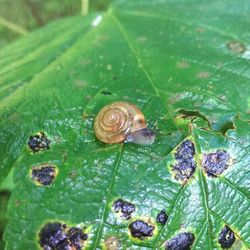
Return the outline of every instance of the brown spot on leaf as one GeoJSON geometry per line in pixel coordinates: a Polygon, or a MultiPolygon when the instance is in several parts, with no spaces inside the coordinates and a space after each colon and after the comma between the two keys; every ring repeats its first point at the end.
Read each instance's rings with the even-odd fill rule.
{"type": "Polygon", "coordinates": [[[121,245],[119,240],[118,237],[114,236],[110,236],[106,238],[104,242],[104,244],[107,250],[117,250],[119,249],[121,245]]]}
{"type": "Polygon", "coordinates": [[[246,49],[245,45],[242,43],[238,41],[230,41],[227,45],[228,49],[229,49],[235,53],[239,54],[244,52],[246,49]]]}
{"type": "Polygon", "coordinates": [[[189,68],[190,67],[189,63],[185,61],[182,61],[178,63],[177,66],[179,68],[189,68]]]}
{"type": "Polygon", "coordinates": [[[202,71],[197,74],[197,78],[200,78],[201,79],[210,77],[210,73],[205,71],[202,71]]]}
{"type": "Polygon", "coordinates": [[[200,33],[204,32],[204,28],[200,27],[197,27],[196,30],[196,32],[200,33]]]}
{"type": "Polygon", "coordinates": [[[79,88],[82,88],[87,86],[87,82],[83,80],[79,80],[81,79],[75,81],[75,85],[79,88]]]}

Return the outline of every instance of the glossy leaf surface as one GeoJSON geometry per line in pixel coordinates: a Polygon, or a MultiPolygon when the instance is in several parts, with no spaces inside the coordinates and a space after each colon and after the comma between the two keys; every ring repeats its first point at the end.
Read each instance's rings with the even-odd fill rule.
{"type": "Polygon", "coordinates": [[[131,1],[115,2],[107,13],[89,16],[85,18],[77,17],[54,23],[30,35],[0,52],[1,142],[1,182],[14,165],[16,188],[10,200],[8,214],[10,219],[5,234],[8,249],[39,249],[39,231],[48,221],[65,223],[69,226],[86,226],[87,240],[83,245],[88,249],[101,249],[107,242],[107,237],[116,236],[122,249],[155,249],[164,248],[166,242],[180,233],[186,232],[194,234],[192,249],[219,249],[218,237],[225,224],[233,230],[236,238],[233,247],[248,249],[250,244],[249,122],[249,43],[250,34],[247,28],[250,22],[248,1],[240,0],[241,4],[231,1],[131,1]],[[149,127],[156,131],[156,142],[150,146],[127,144],[106,145],[96,139],[93,130],[93,120],[98,111],[105,105],[118,100],[133,102],[143,111],[149,127]],[[48,164],[57,169],[50,185],[40,186],[30,169],[48,164]],[[152,236],[140,238],[132,237],[129,227],[136,220],[141,220],[154,227],[152,236]],[[39,132],[43,132],[50,142],[49,149],[34,153],[28,148],[28,140],[39,132]],[[118,198],[135,205],[135,210],[127,221],[114,211],[113,204],[118,198]],[[212,159],[215,166],[219,162],[224,170],[220,173],[206,174],[204,157],[212,159]],[[165,225],[156,222],[156,217],[164,209],[169,217],[165,225]],[[191,156],[179,148],[187,141],[195,148],[191,156]],[[178,177],[178,168],[191,164],[186,176],[178,177]],[[218,152],[225,152],[222,157],[211,155],[218,152]]]}

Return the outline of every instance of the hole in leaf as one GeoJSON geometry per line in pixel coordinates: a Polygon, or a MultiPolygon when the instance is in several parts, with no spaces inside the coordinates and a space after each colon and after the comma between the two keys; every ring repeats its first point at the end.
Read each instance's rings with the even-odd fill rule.
{"type": "Polygon", "coordinates": [[[82,229],[75,227],[68,228],[66,224],[63,224],[59,222],[49,222],[42,227],[39,233],[39,241],[40,245],[44,250],[61,249],[75,249],[80,250],[83,246],[88,237],[88,235],[84,233],[82,229]]]}
{"type": "Polygon", "coordinates": [[[181,233],[169,240],[166,244],[166,249],[169,250],[190,250],[195,238],[193,234],[192,233],[188,233],[184,232],[186,233],[181,233]]]}
{"type": "Polygon", "coordinates": [[[133,222],[129,225],[129,228],[132,236],[142,240],[146,237],[151,237],[153,234],[153,230],[154,232],[155,227],[141,220],[137,220],[133,222]]]}
{"type": "Polygon", "coordinates": [[[177,162],[178,163],[173,166],[172,167],[173,171],[177,180],[184,181],[188,180],[193,174],[195,170],[196,166],[195,159],[194,161],[195,150],[193,142],[189,140],[185,140],[185,141],[181,143],[181,144],[177,149],[176,153],[175,154],[175,158],[177,162]]]}
{"type": "Polygon", "coordinates": [[[235,236],[233,231],[226,225],[225,226],[221,231],[219,235],[219,237],[218,241],[222,248],[230,248],[233,244],[235,240],[235,236]]]}
{"type": "Polygon", "coordinates": [[[49,143],[50,145],[50,141],[46,136],[44,132],[40,132],[35,135],[30,136],[28,143],[29,148],[33,151],[33,153],[40,151],[47,150],[50,148],[49,143]]]}
{"type": "Polygon", "coordinates": [[[213,153],[203,154],[202,161],[202,165],[204,169],[208,175],[209,176],[215,177],[221,174],[222,173],[229,167],[230,163],[230,157],[229,153],[225,150],[220,149],[213,153]]]}
{"type": "Polygon", "coordinates": [[[39,185],[43,185],[47,186],[51,184],[58,173],[58,171],[56,167],[49,164],[45,164],[41,165],[32,167],[31,174],[32,175],[32,179],[39,185]]]}
{"type": "Polygon", "coordinates": [[[166,210],[163,210],[159,213],[158,214],[156,218],[156,221],[161,224],[164,225],[166,224],[168,217],[165,211],[166,210]]]}
{"type": "Polygon", "coordinates": [[[179,112],[177,113],[181,114],[179,116],[184,119],[189,118],[194,118],[198,117],[201,118],[208,123],[209,128],[210,127],[210,123],[208,119],[198,111],[196,110],[194,111],[181,109],[177,111],[179,112]]]}
{"type": "Polygon", "coordinates": [[[122,200],[123,199],[120,199],[116,200],[113,204],[113,208],[116,213],[120,212],[121,214],[121,216],[120,217],[125,219],[129,219],[131,218],[131,214],[135,211],[135,205],[126,201],[122,200]]]}
{"type": "Polygon", "coordinates": [[[233,129],[235,129],[234,123],[232,122],[228,122],[220,129],[219,133],[220,131],[225,137],[225,133],[226,134],[228,130],[233,129]]]}

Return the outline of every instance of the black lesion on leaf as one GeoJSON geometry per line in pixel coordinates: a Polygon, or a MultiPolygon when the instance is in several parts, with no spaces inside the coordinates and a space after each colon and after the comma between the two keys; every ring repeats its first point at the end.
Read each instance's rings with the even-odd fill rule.
{"type": "Polygon", "coordinates": [[[48,164],[46,164],[42,165],[33,167],[31,172],[32,176],[32,180],[33,179],[38,183],[41,185],[45,185],[46,186],[50,185],[53,181],[55,177],[57,174],[57,170],[55,166],[52,166],[48,164]]]}
{"type": "Polygon", "coordinates": [[[213,153],[203,154],[202,161],[202,165],[204,169],[208,175],[209,176],[215,177],[221,174],[222,173],[229,167],[230,163],[230,158],[231,160],[229,153],[225,150],[220,149],[213,153]]]}
{"type": "Polygon", "coordinates": [[[31,149],[33,153],[35,153],[41,151],[50,149],[50,145],[49,147],[51,141],[47,138],[44,132],[40,132],[35,135],[30,136],[28,143],[29,148],[31,149]]]}
{"type": "Polygon", "coordinates": [[[39,242],[42,249],[47,250],[60,250],[65,249],[70,250],[72,249],[81,250],[84,244],[84,241],[86,241],[88,237],[88,235],[84,233],[82,229],[75,227],[68,228],[66,224],[63,224],[59,222],[49,222],[42,227],[39,233],[39,242]]]}
{"type": "Polygon", "coordinates": [[[112,92],[106,91],[101,91],[101,94],[106,95],[112,95],[112,92]]]}
{"type": "Polygon", "coordinates": [[[230,248],[233,244],[235,240],[235,236],[233,231],[226,225],[225,226],[221,231],[219,235],[218,241],[222,248],[230,248]]]}
{"type": "Polygon", "coordinates": [[[82,249],[82,247],[84,243],[84,241],[86,241],[88,237],[88,235],[83,232],[82,229],[80,229],[76,227],[71,227],[73,228],[70,228],[67,234],[67,236],[69,240],[72,245],[73,246],[77,249],[82,249]]]}
{"type": "Polygon", "coordinates": [[[113,207],[113,208],[116,213],[121,212],[121,218],[128,219],[132,218],[131,217],[131,215],[135,210],[135,205],[126,201],[122,200],[123,199],[119,199],[115,201],[114,200],[113,207]]]}
{"type": "Polygon", "coordinates": [[[154,234],[153,233],[155,227],[141,220],[137,220],[133,222],[129,225],[129,228],[132,236],[139,239],[143,240],[146,237],[150,237],[154,234]]]}
{"type": "Polygon", "coordinates": [[[177,149],[176,153],[175,154],[175,158],[177,162],[178,163],[173,166],[172,165],[173,172],[174,170],[175,177],[177,180],[184,181],[188,180],[193,174],[195,170],[196,166],[196,163],[194,159],[195,153],[195,148],[193,142],[189,140],[185,140],[177,149]]]}
{"type": "Polygon", "coordinates": [[[156,218],[156,221],[161,224],[164,225],[166,224],[168,217],[165,211],[166,210],[161,210],[163,211],[159,212],[156,218]]]}
{"type": "Polygon", "coordinates": [[[183,232],[185,233],[181,233],[169,240],[166,244],[165,249],[170,250],[190,250],[195,238],[193,234],[191,233],[183,232]]]}

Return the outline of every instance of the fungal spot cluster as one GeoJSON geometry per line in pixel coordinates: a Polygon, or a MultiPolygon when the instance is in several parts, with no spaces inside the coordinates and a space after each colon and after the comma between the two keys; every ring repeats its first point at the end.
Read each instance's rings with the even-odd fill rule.
{"type": "Polygon", "coordinates": [[[190,250],[195,238],[193,234],[191,233],[184,232],[177,235],[168,241],[167,242],[165,246],[165,249],[170,250],[190,250]]]}
{"type": "Polygon", "coordinates": [[[40,185],[44,185],[46,186],[51,185],[54,179],[57,174],[57,170],[55,166],[51,166],[50,164],[43,164],[45,165],[41,165],[33,167],[31,172],[32,178],[34,181],[40,185]]]}
{"type": "Polygon", "coordinates": [[[35,135],[30,136],[28,143],[28,146],[32,151],[34,153],[41,151],[50,149],[50,141],[46,136],[44,132],[40,132],[35,135]]]}
{"type": "Polygon", "coordinates": [[[146,237],[152,236],[155,227],[141,220],[137,220],[131,223],[130,222],[129,228],[132,236],[137,238],[140,239],[144,239],[146,237]]]}
{"type": "Polygon", "coordinates": [[[203,154],[202,162],[202,166],[206,172],[209,176],[215,177],[221,174],[222,173],[229,167],[230,163],[230,157],[229,152],[228,154],[226,150],[222,150],[220,149],[213,153],[203,154]]]}
{"type": "MultiPolygon", "coordinates": [[[[156,226],[151,221],[151,219],[147,219],[146,221],[142,219],[131,220],[132,216],[132,214],[136,209],[135,205],[127,201],[125,201],[121,199],[118,199],[113,202],[113,210],[115,213],[119,213],[121,218],[123,219],[130,220],[128,227],[129,232],[132,237],[142,240],[152,236],[156,226]]],[[[167,214],[166,214],[165,210],[163,210],[158,213],[156,220],[159,224],[164,225],[166,222],[168,218],[167,214]]]]}
{"type": "Polygon", "coordinates": [[[196,166],[196,164],[194,158],[195,152],[195,148],[193,142],[189,140],[185,140],[185,141],[181,143],[181,144],[177,149],[176,153],[175,154],[175,158],[177,162],[172,168],[174,173],[174,175],[177,180],[184,181],[188,180],[193,174],[195,170],[196,166]]]}
{"type": "Polygon", "coordinates": [[[233,231],[226,225],[221,231],[219,235],[219,237],[218,241],[222,248],[230,248],[233,244],[235,240],[235,236],[233,231]]]}
{"type": "Polygon", "coordinates": [[[122,200],[123,199],[120,199],[116,200],[113,204],[113,208],[116,213],[120,212],[121,214],[121,218],[128,219],[132,218],[131,217],[131,215],[135,210],[135,205],[126,201],[122,200]]]}
{"type": "Polygon", "coordinates": [[[156,221],[161,224],[164,225],[166,224],[168,217],[165,211],[163,210],[159,213],[158,214],[156,218],[156,221]]]}
{"type": "Polygon", "coordinates": [[[88,238],[88,234],[84,233],[83,229],[76,227],[72,227],[68,228],[68,226],[59,222],[49,222],[42,227],[39,234],[39,242],[42,249],[47,250],[57,250],[62,249],[73,250],[81,250],[84,245],[84,243],[88,238]]]}

